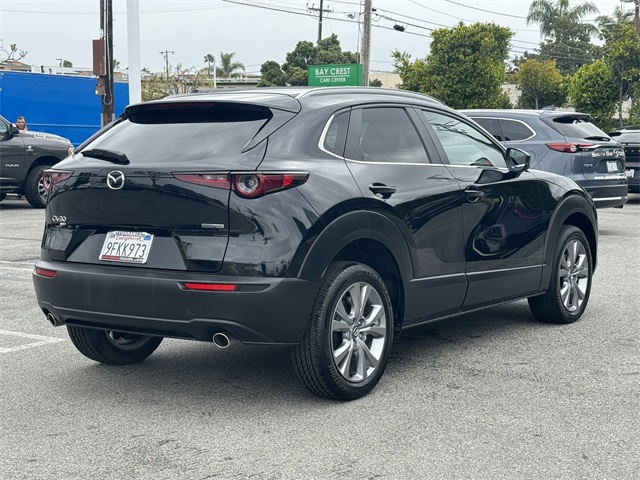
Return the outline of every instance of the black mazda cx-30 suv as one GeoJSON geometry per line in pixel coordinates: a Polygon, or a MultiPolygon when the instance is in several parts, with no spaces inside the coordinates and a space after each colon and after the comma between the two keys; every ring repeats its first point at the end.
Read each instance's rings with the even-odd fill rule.
{"type": "Polygon", "coordinates": [[[208,341],[225,348],[232,338],[246,344],[289,345],[296,376],[314,394],[337,399],[354,399],[366,394],[381,380],[396,332],[412,326],[511,300],[528,298],[533,314],[542,321],[565,323],[576,321],[586,309],[596,262],[597,216],[591,196],[566,177],[529,169],[529,155],[517,149],[507,149],[465,117],[432,98],[408,92],[381,89],[337,88],[263,89],[180,96],[129,106],[122,116],[79,147],[74,155],[43,174],[49,193],[41,255],[33,276],[39,306],[53,325],[65,325],[76,348],[88,358],[107,364],[126,364],[144,360],[167,337],[208,341]]]}

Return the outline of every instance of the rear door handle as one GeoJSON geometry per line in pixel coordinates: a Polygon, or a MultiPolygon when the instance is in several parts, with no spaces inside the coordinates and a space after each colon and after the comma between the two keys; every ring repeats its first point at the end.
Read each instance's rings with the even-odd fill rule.
{"type": "Polygon", "coordinates": [[[373,193],[380,196],[384,199],[388,198],[397,191],[397,186],[388,186],[384,184],[375,182],[369,185],[369,190],[373,193]]]}
{"type": "Polygon", "coordinates": [[[474,202],[485,196],[485,195],[484,191],[478,189],[473,187],[467,187],[464,191],[468,199],[472,202],[474,202]]]}

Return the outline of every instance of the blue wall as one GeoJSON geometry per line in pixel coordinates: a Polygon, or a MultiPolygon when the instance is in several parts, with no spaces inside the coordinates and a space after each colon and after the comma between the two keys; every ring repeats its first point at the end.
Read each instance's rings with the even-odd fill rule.
{"type": "MultiPolygon", "coordinates": [[[[29,130],[47,132],[68,138],[76,147],[100,128],[102,107],[100,97],[95,94],[97,78],[76,76],[0,71],[0,114],[11,122],[15,122],[17,116],[25,116],[29,130]]],[[[117,117],[129,103],[128,83],[115,83],[114,88],[115,101],[114,112],[117,117]]]]}

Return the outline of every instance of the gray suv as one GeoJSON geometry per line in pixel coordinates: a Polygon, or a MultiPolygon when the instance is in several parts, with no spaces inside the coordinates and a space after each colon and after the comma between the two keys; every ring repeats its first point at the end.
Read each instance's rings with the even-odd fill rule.
{"type": "Polygon", "coordinates": [[[621,207],[626,203],[628,187],[625,172],[625,154],[620,144],[590,122],[591,118],[588,114],[574,112],[550,110],[499,110],[462,110],[463,113],[477,122],[507,147],[521,148],[531,155],[531,168],[557,173],[570,178],[580,185],[592,196],[597,208],[612,207],[621,207]]]}
{"type": "Polygon", "coordinates": [[[48,133],[29,131],[20,131],[15,124],[8,122],[4,117],[0,116],[0,202],[9,193],[24,195],[29,203],[34,207],[44,208],[47,194],[42,183],[42,175],[44,171],[68,156],[73,150],[73,146],[68,139],[48,133]]]}

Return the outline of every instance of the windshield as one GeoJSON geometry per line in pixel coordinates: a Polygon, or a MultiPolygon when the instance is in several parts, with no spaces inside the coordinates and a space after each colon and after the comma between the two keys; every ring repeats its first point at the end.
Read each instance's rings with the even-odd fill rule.
{"type": "Polygon", "coordinates": [[[241,153],[242,149],[273,116],[268,108],[250,105],[223,103],[168,103],[146,104],[128,108],[125,119],[82,147],[83,151],[96,150],[122,152],[132,164],[188,161],[241,153]]]}

